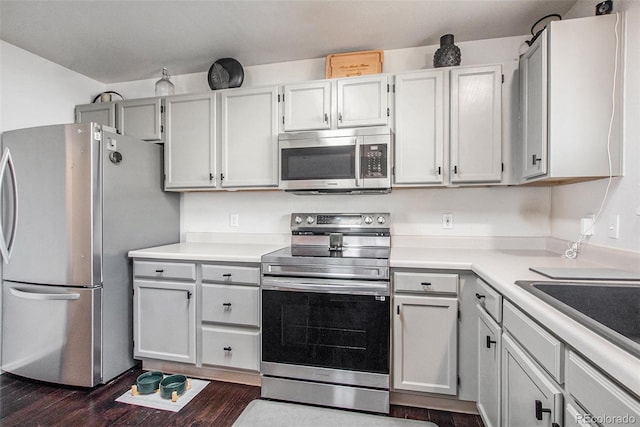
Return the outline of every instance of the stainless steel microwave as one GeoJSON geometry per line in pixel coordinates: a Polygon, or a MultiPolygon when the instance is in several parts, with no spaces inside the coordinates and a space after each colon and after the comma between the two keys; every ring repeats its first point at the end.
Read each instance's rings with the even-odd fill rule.
{"type": "Polygon", "coordinates": [[[391,159],[393,134],[388,127],[371,127],[308,132],[286,133],[280,134],[278,139],[280,167],[280,188],[289,191],[301,193],[356,193],[389,192],[391,185],[391,159]]]}

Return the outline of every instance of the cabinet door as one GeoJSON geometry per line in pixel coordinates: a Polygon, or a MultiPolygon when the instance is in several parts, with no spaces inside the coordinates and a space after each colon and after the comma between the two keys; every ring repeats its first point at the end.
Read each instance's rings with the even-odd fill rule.
{"type": "Polygon", "coordinates": [[[395,165],[394,184],[403,185],[432,184],[442,184],[444,173],[444,158],[445,124],[448,119],[445,106],[445,98],[448,93],[448,72],[440,70],[397,75],[395,82],[395,103],[396,109],[395,132],[395,165]]]}
{"type": "Polygon", "coordinates": [[[117,123],[119,131],[125,135],[149,141],[159,141],[163,139],[162,118],[162,98],[148,98],[146,99],[140,99],[117,102],[117,123]]]}
{"type": "Polygon", "coordinates": [[[223,187],[276,187],[278,183],[278,162],[277,141],[278,127],[277,86],[264,88],[226,91],[221,94],[222,174],[221,178],[223,187]]]}
{"type": "Polygon", "coordinates": [[[452,183],[493,182],[500,182],[502,175],[502,97],[501,93],[502,79],[501,66],[491,66],[455,69],[451,70],[450,117],[450,167],[452,183]]]}
{"type": "Polygon", "coordinates": [[[457,391],[457,322],[458,302],[456,298],[411,296],[394,296],[396,311],[393,322],[393,381],[395,390],[406,390],[456,395],[457,391]]]}
{"type": "Polygon", "coordinates": [[[169,97],[165,99],[165,171],[165,189],[215,188],[217,183],[216,158],[216,132],[215,128],[216,112],[216,94],[204,94],[202,95],[189,95],[169,97]]]}
{"type": "Polygon", "coordinates": [[[337,80],[337,110],[338,118],[337,127],[371,126],[388,124],[388,80],[387,76],[383,76],[359,77],[355,77],[337,80]]]}
{"type": "Polygon", "coordinates": [[[546,426],[551,427],[553,422],[562,425],[563,411],[563,398],[562,391],[507,334],[503,334],[502,349],[502,416],[501,425],[506,426],[546,426]]]}
{"type": "Polygon", "coordinates": [[[486,427],[500,427],[500,370],[501,346],[501,328],[481,306],[477,304],[478,320],[478,385],[477,406],[486,427]]]}
{"type": "Polygon", "coordinates": [[[195,363],[195,283],[190,283],[134,280],[134,302],[133,313],[134,335],[134,357],[141,358],[149,358],[188,363],[195,363]]]}
{"type": "Polygon", "coordinates": [[[329,129],[331,126],[330,118],[331,110],[331,81],[322,81],[313,83],[289,85],[284,85],[284,131],[293,131],[323,129],[329,129]]]}
{"type": "Polygon", "coordinates": [[[547,30],[543,32],[522,57],[520,61],[521,118],[521,131],[523,147],[523,178],[527,179],[546,174],[548,158],[547,149],[547,71],[547,30]]]}
{"type": "Polygon", "coordinates": [[[75,106],[75,123],[84,123],[93,122],[109,126],[114,128],[116,127],[115,112],[116,110],[115,103],[110,102],[108,103],[99,103],[75,106]]]}

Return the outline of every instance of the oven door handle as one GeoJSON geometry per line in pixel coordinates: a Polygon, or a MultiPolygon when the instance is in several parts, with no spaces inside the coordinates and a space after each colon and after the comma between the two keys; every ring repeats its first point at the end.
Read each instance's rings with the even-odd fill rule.
{"type": "Polygon", "coordinates": [[[367,295],[386,296],[390,295],[388,282],[376,283],[357,281],[331,281],[327,284],[327,280],[314,280],[304,279],[290,280],[282,278],[263,278],[261,286],[263,290],[271,290],[294,291],[322,293],[356,294],[363,295],[367,295]]]}

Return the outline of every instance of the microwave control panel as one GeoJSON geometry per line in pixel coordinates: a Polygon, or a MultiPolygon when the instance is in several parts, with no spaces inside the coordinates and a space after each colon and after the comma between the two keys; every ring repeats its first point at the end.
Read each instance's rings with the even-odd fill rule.
{"type": "Polygon", "coordinates": [[[362,178],[386,178],[388,175],[387,167],[388,163],[387,158],[387,144],[366,144],[362,146],[361,170],[362,178]]]}

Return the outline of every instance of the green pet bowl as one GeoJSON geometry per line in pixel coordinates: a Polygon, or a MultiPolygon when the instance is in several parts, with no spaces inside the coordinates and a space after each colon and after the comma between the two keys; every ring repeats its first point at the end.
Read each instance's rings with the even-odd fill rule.
{"type": "Polygon", "coordinates": [[[164,378],[160,383],[160,397],[167,399],[171,399],[174,391],[176,392],[178,396],[182,394],[186,391],[187,385],[187,376],[178,374],[176,375],[171,375],[164,378]]]}
{"type": "Polygon", "coordinates": [[[150,371],[142,374],[138,377],[136,382],[137,388],[138,393],[143,394],[149,394],[154,392],[159,389],[159,385],[162,380],[164,376],[162,372],[158,371],[150,371]]]}

